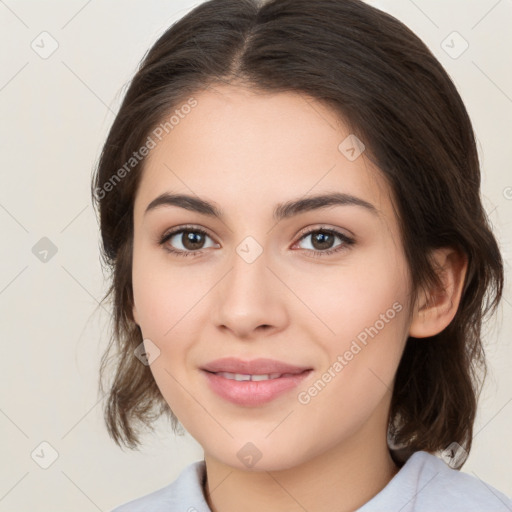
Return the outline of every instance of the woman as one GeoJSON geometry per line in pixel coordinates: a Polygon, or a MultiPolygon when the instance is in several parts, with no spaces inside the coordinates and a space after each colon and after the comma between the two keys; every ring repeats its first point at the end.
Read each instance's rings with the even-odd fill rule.
{"type": "MultiPolygon", "coordinates": [[[[510,498],[472,476],[458,472],[470,450],[477,398],[485,366],[480,330],[483,319],[499,304],[503,285],[503,262],[480,200],[480,171],[471,122],[452,81],[424,44],[398,20],[359,1],[319,0],[211,0],[196,7],[167,31],[149,51],[133,79],[104,146],[92,190],[100,218],[104,255],[113,272],[109,294],[114,300],[113,346],[119,348],[105,412],[108,430],[116,442],[136,448],[140,425],[150,426],[158,415],[167,413],[175,429],[181,424],[204,447],[204,460],[188,466],[173,484],[115,510],[280,511],[371,511],[512,510],[510,498]]],[[[102,373],[107,374],[109,350],[103,359],[102,373]]]]}

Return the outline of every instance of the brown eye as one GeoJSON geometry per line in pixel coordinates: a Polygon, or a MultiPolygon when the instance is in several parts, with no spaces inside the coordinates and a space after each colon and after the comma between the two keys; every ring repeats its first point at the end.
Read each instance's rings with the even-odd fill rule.
{"type": "Polygon", "coordinates": [[[330,249],[335,241],[335,236],[331,233],[320,231],[313,235],[312,236],[312,244],[316,249],[323,250],[330,249]]]}
{"type": "MultiPolygon", "coordinates": [[[[159,242],[168,252],[181,256],[186,256],[200,254],[205,247],[205,241],[212,238],[203,230],[198,228],[184,228],[182,227],[164,235],[159,242]]],[[[215,246],[213,243],[210,247],[215,246]]]]}
{"type": "Polygon", "coordinates": [[[185,248],[189,250],[196,250],[201,249],[205,239],[205,235],[197,232],[187,230],[181,232],[181,236],[180,241],[185,248]]]}
{"type": "Polygon", "coordinates": [[[338,231],[330,229],[315,229],[317,230],[312,230],[306,233],[301,237],[300,241],[311,238],[312,249],[306,249],[314,256],[324,256],[345,250],[355,243],[355,240],[338,231]],[[333,245],[337,237],[341,242],[336,245],[333,245]]]}

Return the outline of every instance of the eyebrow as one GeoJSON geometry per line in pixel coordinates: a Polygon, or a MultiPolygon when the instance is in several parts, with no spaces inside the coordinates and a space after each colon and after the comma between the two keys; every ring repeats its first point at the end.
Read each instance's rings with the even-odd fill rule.
{"type": "MultiPolygon", "coordinates": [[[[275,208],[273,214],[273,219],[277,222],[283,219],[289,218],[304,212],[327,208],[333,206],[358,206],[363,208],[375,215],[379,214],[378,209],[372,204],[362,199],[352,195],[344,193],[329,193],[297,199],[278,204],[275,208]]],[[[146,209],[144,215],[151,211],[164,206],[175,206],[202,214],[208,216],[223,219],[224,215],[223,211],[213,204],[205,200],[198,197],[184,194],[174,194],[166,192],[153,199],[146,209]]]]}

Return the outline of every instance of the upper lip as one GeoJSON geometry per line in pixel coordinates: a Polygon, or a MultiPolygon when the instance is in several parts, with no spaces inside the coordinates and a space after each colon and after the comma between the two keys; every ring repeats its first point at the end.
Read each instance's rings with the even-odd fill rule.
{"type": "Polygon", "coordinates": [[[298,374],[310,369],[309,367],[301,367],[289,364],[276,360],[262,358],[246,361],[232,357],[228,357],[212,361],[203,366],[202,369],[214,373],[223,372],[252,375],[262,375],[274,373],[278,373],[285,374],[285,373],[298,374]]]}

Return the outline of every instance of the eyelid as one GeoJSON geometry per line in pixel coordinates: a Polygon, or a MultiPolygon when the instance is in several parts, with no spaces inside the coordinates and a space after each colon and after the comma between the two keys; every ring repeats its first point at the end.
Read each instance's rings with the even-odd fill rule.
{"type": "Polygon", "coordinates": [[[160,236],[158,236],[159,241],[160,240],[167,238],[172,235],[176,234],[182,231],[195,231],[203,233],[210,237],[210,238],[215,239],[215,237],[210,233],[208,229],[198,225],[192,224],[185,224],[183,225],[179,225],[174,227],[167,230],[160,236]]]}
{"type": "Polygon", "coordinates": [[[356,240],[355,234],[348,229],[334,226],[331,226],[327,224],[318,223],[317,225],[311,225],[299,231],[299,233],[295,236],[300,238],[304,235],[309,234],[315,231],[328,231],[337,232],[346,237],[351,239],[356,240]]]}

